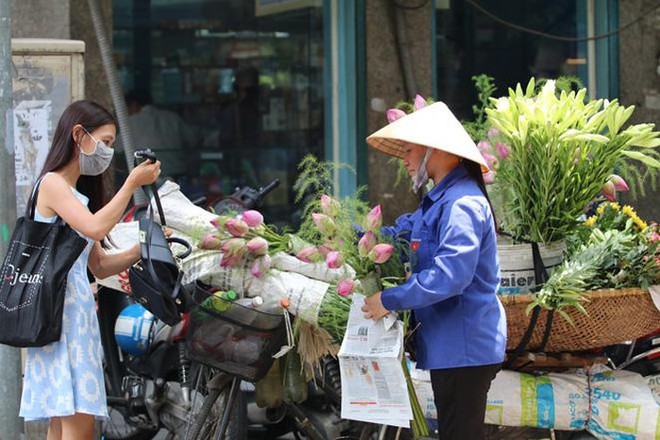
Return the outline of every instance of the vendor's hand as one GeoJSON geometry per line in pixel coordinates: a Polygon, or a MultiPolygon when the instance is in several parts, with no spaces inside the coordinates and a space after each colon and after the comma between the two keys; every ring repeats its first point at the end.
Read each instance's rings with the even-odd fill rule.
{"type": "Polygon", "coordinates": [[[365,298],[365,305],[360,309],[364,312],[364,317],[367,319],[372,319],[376,321],[386,316],[389,312],[383,305],[381,301],[381,292],[377,292],[377,293],[365,298]]]}

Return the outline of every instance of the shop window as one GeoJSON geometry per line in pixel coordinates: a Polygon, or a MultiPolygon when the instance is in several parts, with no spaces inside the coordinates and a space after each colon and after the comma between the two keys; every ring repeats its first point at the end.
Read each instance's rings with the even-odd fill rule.
{"type": "MultiPolygon", "coordinates": [[[[193,140],[145,140],[137,148],[149,146],[162,154],[164,171],[173,170],[172,174],[190,198],[205,196],[210,202],[230,195],[236,188],[246,185],[258,188],[277,178],[281,184],[264,201],[263,209],[268,221],[291,224],[297,219],[293,199],[292,186],[296,176],[296,164],[309,152],[323,158],[324,151],[323,80],[323,21],[321,1],[289,2],[293,7],[283,8],[262,7],[260,1],[208,0],[114,0],[114,44],[118,70],[125,90],[148,91],[154,107],[177,114],[193,132],[193,140]]],[[[148,132],[146,123],[133,128],[135,132],[148,132]]],[[[169,123],[166,132],[172,133],[169,123]]]]}
{"type": "MultiPolygon", "coordinates": [[[[475,8],[470,2],[454,0],[436,0],[436,20],[437,98],[446,102],[461,119],[472,119],[472,106],[477,103],[477,95],[471,78],[475,75],[486,74],[494,78],[498,96],[506,94],[509,87],[514,87],[518,83],[526,85],[530,78],[555,78],[560,75],[577,76],[586,86],[587,66],[587,48],[584,42],[566,42],[523,32],[487,16],[475,8]]],[[[549,34],[568,37],[584,37],[586,33],[586,0],[475,0],[477,4],[504,21],[549,34]]]]}

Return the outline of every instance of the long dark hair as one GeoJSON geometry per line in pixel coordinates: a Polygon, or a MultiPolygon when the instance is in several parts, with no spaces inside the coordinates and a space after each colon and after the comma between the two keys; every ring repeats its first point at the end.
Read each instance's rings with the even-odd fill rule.
{"type": "MultiPolygon", "coordinates": [[[[80,100],[74,102],[67,107],[61,115],[54,133],[52,144],[39,177],[53,171],[57,171],[65,166],[77,156],[77,146],[72,135],[73,127],[79,124],[89,133],[104,125],[111,124],[117,125],[115,119],[110,112],[100,105],[92,101],[86,100],[80,100]]],[[[104,173],[98,176],[80,176],[77,185],[77,190],[89,198],[89,208],[92,212],[96,212],[108,202],[111,196],[106,187],[104,173]]]]}
{"type": "Polygon", "coordinates": [[[488,195],[480,164],[471,160],[463,159],[462,162],[468,173],[477,183],[483,194],[489,204],[495,225],[495,229],[497,232],[498,228],[495,213],[492,203],[488,195]]]}

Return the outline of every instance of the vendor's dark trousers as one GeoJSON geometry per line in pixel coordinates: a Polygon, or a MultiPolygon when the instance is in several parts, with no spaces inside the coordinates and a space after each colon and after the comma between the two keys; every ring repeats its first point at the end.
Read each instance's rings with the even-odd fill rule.
{"type": "Polygon", "coordinates": [[[484,438],[484,423],[487,395],[492,381],[501,367],[501,363],[494,365],[431,370],[430,372],[435,404],[437,409],[440,440],[480,440],[484,438]]]}

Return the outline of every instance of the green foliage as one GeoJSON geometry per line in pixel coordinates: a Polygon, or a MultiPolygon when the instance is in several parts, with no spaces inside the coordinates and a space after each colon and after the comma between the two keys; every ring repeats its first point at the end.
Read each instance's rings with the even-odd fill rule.
{"type": "Polygon", "coordinates": [[[486,110],[491,104],[491,98],[493,94],[497,89],[493,82],[494,78],[484,74],[471,77],[477,91],[479,104],[472,106],[474,117],[473,121],[462,121],[463,126],[473,140],[477,142],[487,137],[488,125],[486,110]]]}

